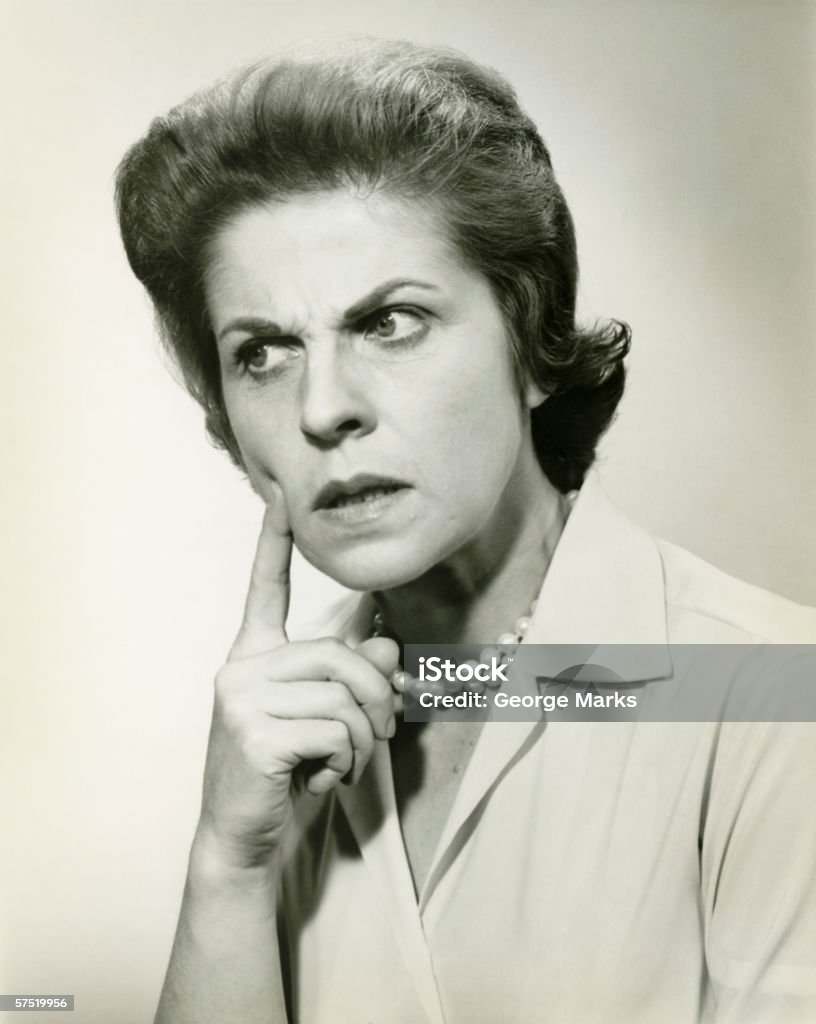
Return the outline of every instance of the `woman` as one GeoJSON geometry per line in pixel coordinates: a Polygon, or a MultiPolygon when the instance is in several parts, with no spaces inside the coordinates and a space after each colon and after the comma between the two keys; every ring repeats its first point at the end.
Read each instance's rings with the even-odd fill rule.
{"type": "Polygon", "coordinates": [[[656,655],[647,680],[670,676],[669,643],[806,642],[816,635],[812,612],[723,576],[682,551],[647,537],[608,504],[590,467],[623,390],[628,328],[616,322],[584,332],[575,325],[576,255],[571,220],[542,141],[504,80],[458,55],[404,44],[369,43],[320,59],[292,59],[256,68],[160,118],[125,158],[117,179],[120,222],[130,263],[154,301],[165,338],[206,413],[209,432],[245,472],[266,508],[243,624],[218,680],[202,802],[179,927],[156,1021],[360,1022],[805,1020],[814,1012],[814,874],[816,830],[801,783],[816,776],[808,726],[779,727],[577,722],[498,724],[404,722],[400,645],[418,643],[649,644],[656,655]],[[294,637],[285,631],[291,541],[317,568],[365,596],[333,610],[294,637]]]}

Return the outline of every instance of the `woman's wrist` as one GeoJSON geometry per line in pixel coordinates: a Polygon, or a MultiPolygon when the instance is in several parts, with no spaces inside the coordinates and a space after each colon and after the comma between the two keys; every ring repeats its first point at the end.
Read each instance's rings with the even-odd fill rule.
{"type": "Polygon", "coordinates": [[[238,891],[276,890],[279,876],[280,855],[278,850],[268,851],[263,855],[237,843],[225,841],[204,824],[200,823],[195,835],[190,852],[188,878],[197,888],[212,889],[224,892],[231,890],[238,891]]]}

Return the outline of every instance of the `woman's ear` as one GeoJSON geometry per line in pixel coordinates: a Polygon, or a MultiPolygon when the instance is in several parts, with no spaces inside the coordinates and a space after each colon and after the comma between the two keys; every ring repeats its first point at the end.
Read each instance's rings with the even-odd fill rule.
{"type": "Polygon", "coordinates": [[[550,395],[541,389],[538,385],[529,380],[525,385],[523,394],[526,407],[531,410],[536,408],[543,404],[550,395]]]}

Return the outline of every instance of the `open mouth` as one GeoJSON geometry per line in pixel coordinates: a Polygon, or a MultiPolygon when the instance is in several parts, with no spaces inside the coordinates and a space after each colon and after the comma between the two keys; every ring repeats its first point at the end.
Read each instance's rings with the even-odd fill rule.
{"type": "Polygon", "coordinates": [[[362,491],[348,494],[339,495],[332,499],[323,507],[327,509],[336,509],[375,502],[404,489],[401,485],[384,485],[368,488],[362,491]]]}
{"type": "Polygon", "coordinates": [[[409,486],[401,481],[371,474],[360,474],[343,481],[332,481],[320,490],[315,501],[314,509],[322,511],[336,511],[356,508],[375,508],[386,503],[399,493],[407,490],[409,486]]]}

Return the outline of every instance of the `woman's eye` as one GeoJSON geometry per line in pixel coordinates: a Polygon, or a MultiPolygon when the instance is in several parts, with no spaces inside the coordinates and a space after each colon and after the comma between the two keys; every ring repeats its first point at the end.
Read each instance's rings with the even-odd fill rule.
{"type": "Polygon", "coordinates": [[[293,346],[288,342],[281,340],[270,340],[266,339],[247,342],[240,346],[235,355],[236,363],[244,370],[254,375],[261,375],[282,363],[293,355],[293,346]]]}
{"type": "Polygon", "coordinates": [[[244,361],[246,366],[255,369],[263,369],[266,363],[268,357],[269,345],[257,346],[251,349],[246,353],[244,361]]]}
{"type": "Polygon", "coordinates": [[[365,337],[370,339],[395,342],[413,340],[420,335],[424,334],[428,325],[419,313],[407,310],[393,309],[376,312],[366,323],[364,331],[365,337]]]}

